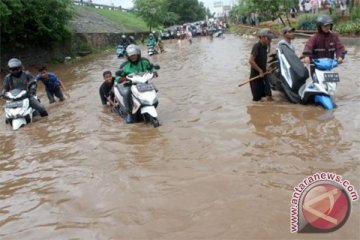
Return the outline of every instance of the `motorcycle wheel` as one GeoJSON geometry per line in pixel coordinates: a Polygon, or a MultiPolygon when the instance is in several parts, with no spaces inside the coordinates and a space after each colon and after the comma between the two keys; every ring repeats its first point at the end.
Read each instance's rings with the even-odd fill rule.
{"type": "Polygon", "coordinates": [[[161,126],[160,125],[160,124],[157,118],[153,117],[150,115],[149,114],[150,120],[150,121],[152,124],[154,128],[161,126]]]}
{"type": "Polygon", "coordinates": [[[31,121],[31,118],[29,114],[25,116],[25,118],[28,125],[31,121]]]}

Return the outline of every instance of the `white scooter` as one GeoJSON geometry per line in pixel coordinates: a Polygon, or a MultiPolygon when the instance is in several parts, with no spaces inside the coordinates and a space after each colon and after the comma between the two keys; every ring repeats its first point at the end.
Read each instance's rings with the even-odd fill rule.
{"type": "Polygon", "coordinates": [[[14,89],[6,93],[2,96],[7,100],[4,108],[5,110],[5,118],[6,116],[5,122],[10,124],[14,131],[25,125],[32,122],[33,116],[37,113],[30,105],[27,90],[14,89]]]}
{"type": "Polygon", "coordinates": [[[288,100],[293,103],[310,104],[321,105],[326,109],[332,109],[336,107],[333,99],[336,91],[337,82],[339,82],[339,75],[332,70],[338,65],[337,61],[333,59],[323,58],[317,59],[313,61],[313,66],[316,68],[311,81],[306,81],[309,77],[309,72],[308,70],[292,50],[287,45],[280,45],[274,58],[274,59],[269,62],[276,62],[278,68],[274,73],[269,76],[274,90],[278,90],[284,93],[288,100]]]}
{"type": "Polygon", "coordinates": [[[151,56],[155,54],[158,54],[159,51],[157,50],[157,46],[149,45],[147,45],[147,51],[149,56],[151,56]]]}
{"type": "MultiPolygon", "coordinates": [[[[158,114],[156,110],[157,104],[158,106],[157,92],[153,83],[150,82],[154,74],[150,72],[145,72],[141,73],[131,74],[126,77],[127,81],[124,83],[116,84],[114,88],[114,103],[117,109],[116,110],[122,118],[125,118],[127,114],[125,109],[126,109],[124,101],[124,84],[130,84],[132,103],[132,113],[135,119],[140,119],[146,123],[146,122],[150,121],[154,127],[158,127],[160,125],[158,119],[158,114]]],[[[159,69],[158,65],[156,68],[159,69]]]]}

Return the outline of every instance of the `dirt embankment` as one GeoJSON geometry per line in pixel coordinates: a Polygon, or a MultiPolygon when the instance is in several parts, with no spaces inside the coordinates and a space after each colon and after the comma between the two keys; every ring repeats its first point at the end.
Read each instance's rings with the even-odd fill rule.
{"type": "Polygon", "coordinates": [[[136,29],[132,29],[128,27],[121,25],[117,24],[106,18],[94,12],[90,11],[85,8],[81,7],[76,7],[76,15],[74,19],[70,23],[71,28],[73,29],[75,33],[121,33],[136,32],[136,29]]]}

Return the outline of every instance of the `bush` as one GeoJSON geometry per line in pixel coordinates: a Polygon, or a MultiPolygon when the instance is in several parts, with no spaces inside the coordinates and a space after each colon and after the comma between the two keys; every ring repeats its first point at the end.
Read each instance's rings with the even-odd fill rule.
{"type": "Polygon", "coordinates": [[[297,29],[306,30],[315,30],[317,29],[316,24],[316,22],[318,15],[312,14],[302,14],[304,15],[300,15],[298,19],[298,24],[297,29]]]}
{"type": "Polygon", "coordinates": [[[360,5],[355,5],[353,9],[352,8],[351,16],[353,20],[360,19],[360,5]]]}
{"type": "Polygon", "coordinates": [[[334,27],[334,30],[340,34],[347,34],[352,33],[359,34],[360,32],[360,19],[357,19],[357,20],[350,22],[346,22],[338,24],[337,23],[334,27]]]}

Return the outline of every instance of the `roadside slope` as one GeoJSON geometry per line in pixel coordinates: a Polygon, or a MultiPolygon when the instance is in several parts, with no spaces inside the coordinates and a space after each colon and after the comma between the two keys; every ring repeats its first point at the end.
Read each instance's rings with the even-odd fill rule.
{"type": "Polygon", "coordinates": [[[74,18],[70,23],[70,27],[77,33],[112,33],[143,32],[147,30],[146,24],[142,19],[138,17],[133,14],[119,11],[114,11],[101,9],[97,9],[89,7],[84,7],[76,6],[75,8],[76,14],[74,18]]]}

